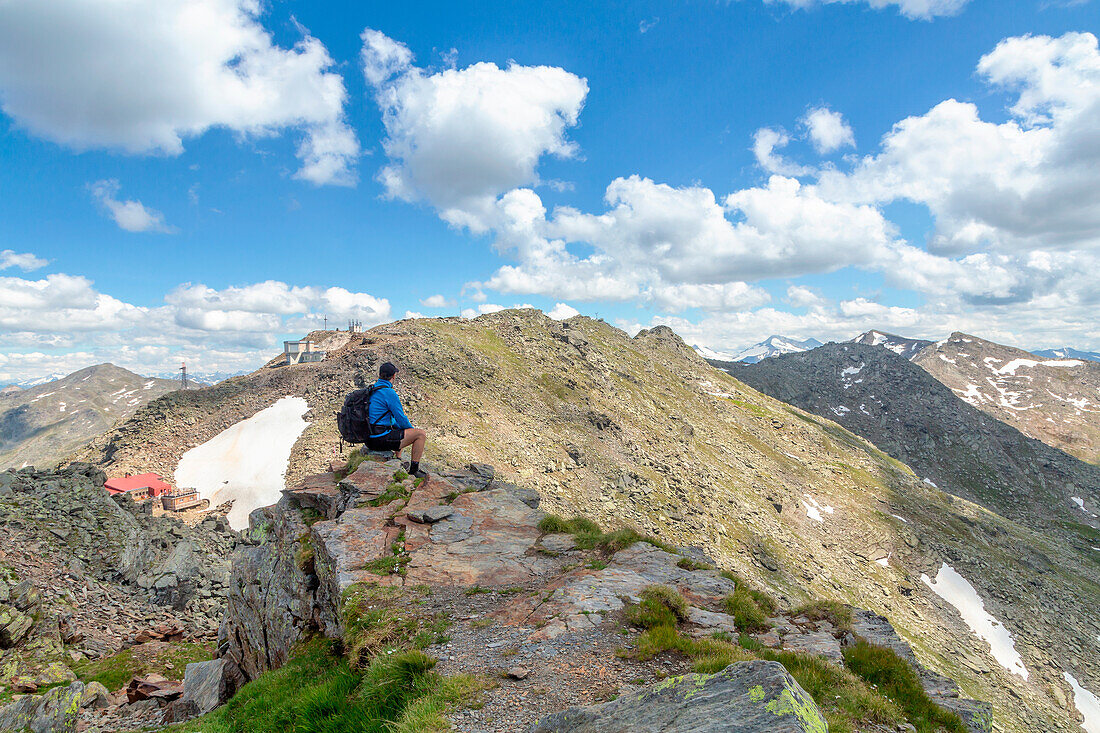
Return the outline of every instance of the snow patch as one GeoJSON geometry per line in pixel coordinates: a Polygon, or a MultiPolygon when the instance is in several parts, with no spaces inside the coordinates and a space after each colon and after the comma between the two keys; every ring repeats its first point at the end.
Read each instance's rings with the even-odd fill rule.
{"type": "Polygon", "coordinates": [[[842,370],[842,375],[846,376],[858,374],[864,367],[865,365],[862,361],[859,367],[849,367],[842,370]]]}
{"type": "Polygon", "coordinates": [[[803,495],[807,498],[801,502],[804,506],[808,517],[818,522],[823,522],[824,518],[822,512],[829,514],[834,514],[834,508],[828,505],[821,505],[814,497],[807,493],[803,495]]]}
{"type": "Polygon", "coordinates": [[[1063,677],[1070,685],[1074,694],[1074,705],[1081,714],[1084,720],[1081,727],[1088,733],[1100,733],[1100,699],[1094,694],[1080,685],[1077,679],[1068,672],[1064,672],[1063,677]]]}
{"type": "Polygon", "coordinates": [[[953,389],[961,399],[975,406],[980,404],[983,398],[983,395],[978,385],[968,384],[967,388],[965,391],[953,389]]]}
{"type": "Polygon", "coordinates": [[[1084,502],[1081,497],[1071,497],[1071,501],[1077,505],[1082,511],[1085,511],[1084,502]]]}
{"type": "Polygon", "coordinates": [[[1015,647],[1012,635],[999,621],[985,610],[983,602],[974,587],[950,566],[943,562],[934,582],[924,573],[920,579],[931,588],[936,594],[956,608],[971,631],[989,644],[992,656],[1010,672],[1018,675],[1027,681],[1029,673],[1015,647]]]}
{"type": "Polygon", "coordinates": [[[922,479],[924,483],[934,488],[938,488],[934,481],[926,477],[922,479]]]}
{"type": "Polygon", "coordinates": [[[901,516],[896,514],[892,514],[890,515],[898,519],[904,523],[909,523],[908,520],[901,516]]]}
{"type": "Polygon", "coordinates": [[[883,567],[888,568],[889,566],[889,557],[884,557],[874,561],[877,565],[878,564],[883,567]]]}
{"type": "Polygon", "coordinates": [[[843,405],[838,405],[840,406],[830,408],[837,416],[842,417],[851,411],[849,408],[843,405]]]}
{"type": "Polygon", "coordinates": [[[197,489],[201,497],[209,500],[212,507],[233,500],[233,506],[227,517],[231,527],[237,530],[247,527],[249,513],[255,509],[277,502],[285,484],[285,475],[292,447],[309,423],[302,418],[309,408],[305,400],[299,397],[284,397],[271,406],[230,427],[204,443],[185,452],[174,473],[176,486],[197,489]]]}
{"type": "Polygon", "coordinates": [[[1017,369],[1021,367],[1026,367],[1030,368],[1039,365],[1050,367],[1070,368],[1081,366],[1085,363],[1079,360],[1053,360],[1039,361],[1023,358],[1017,358],[996,369],[990,366],[994,373],[999,375],[1008,374],[1014,376],[1017,369]]]}

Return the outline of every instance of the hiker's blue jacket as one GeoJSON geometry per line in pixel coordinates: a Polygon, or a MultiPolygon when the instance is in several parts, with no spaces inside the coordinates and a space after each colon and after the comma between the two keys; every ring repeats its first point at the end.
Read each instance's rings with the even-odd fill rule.
{"type": "MultiPolygon", "coordinates": [[[[393,387],[391,382],[379,378],[374,384],[380,387],[371,397],[368,413],[369,422],[373,425],[379,424],[401,429],[411,429],[413,425],[404,413],[399,397],[393,387]]],[[[384,436],[389,432],[379,434],[384,436]]]]}

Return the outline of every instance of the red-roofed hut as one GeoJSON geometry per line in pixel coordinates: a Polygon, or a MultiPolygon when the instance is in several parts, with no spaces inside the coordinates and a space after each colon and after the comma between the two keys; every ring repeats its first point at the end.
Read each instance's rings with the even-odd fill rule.
{"type": "Polygon", "coordinates": [[[152,497],[157,497],[171,489],[170,485],[163,481],[160,475],[153,473],[146,473],[137,475],[108,479],[105,483],[106,490],[112,495],[125,494],[138,502],[152,497]]]}

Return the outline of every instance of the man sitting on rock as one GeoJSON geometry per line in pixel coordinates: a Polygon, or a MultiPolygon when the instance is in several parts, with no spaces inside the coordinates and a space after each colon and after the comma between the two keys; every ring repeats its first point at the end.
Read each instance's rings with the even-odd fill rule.
{"type": "Polygon", "coordinates": [[[421,478],[429,476],[419,465],[426,443],[426,431],[413,426],[403,410],[399,397],[392,385],[398,371],[395,365],[386,361],[379,367],[379,378],[374,385],[379,387],[371,396],[368,412],[371,434],[366,447],[376,451],[394,451],[398,457],[404,448],[411,446],[411,461],[408,472],[411,476],[421,478]]]}

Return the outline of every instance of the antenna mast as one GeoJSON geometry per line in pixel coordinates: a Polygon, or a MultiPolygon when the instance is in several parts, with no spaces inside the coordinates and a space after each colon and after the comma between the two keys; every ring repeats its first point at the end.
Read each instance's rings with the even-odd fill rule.
{"type": "Polygon", "coordinates": [[[185,390],[188,389],[188,385],[186,365],[185,363],[181,363],[180,374],[181,389],[185,390]]]}

